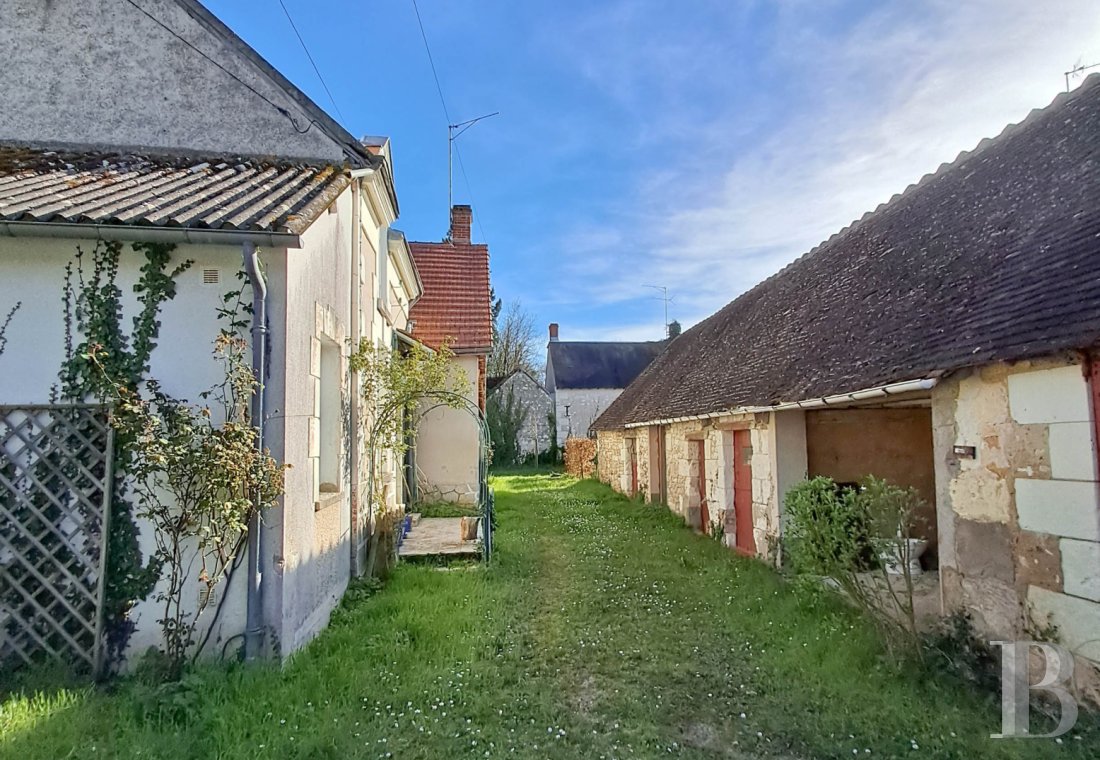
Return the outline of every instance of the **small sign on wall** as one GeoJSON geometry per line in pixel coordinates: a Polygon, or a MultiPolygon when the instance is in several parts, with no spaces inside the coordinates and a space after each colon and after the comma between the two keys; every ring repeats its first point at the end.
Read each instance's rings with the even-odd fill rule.
{"type": "Polygon", "coordinates": [[[976,459],[976,447],[972,446],[958,445],[953,446],[953,452],[956,458],[963,459],[976,459]]]}

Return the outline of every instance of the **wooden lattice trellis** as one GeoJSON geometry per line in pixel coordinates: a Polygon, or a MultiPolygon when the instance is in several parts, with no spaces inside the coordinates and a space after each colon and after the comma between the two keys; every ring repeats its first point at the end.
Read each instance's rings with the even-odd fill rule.
{"type": "Polygon", "coordinates": [[[103,668],[103,603],[108,525],[113,481],[113,435],[107,407],[92,405],[47,405],[39,406],[0,406],[0,667],[7,668],[52,657],[87,668],[98,676],[103,668]]]}

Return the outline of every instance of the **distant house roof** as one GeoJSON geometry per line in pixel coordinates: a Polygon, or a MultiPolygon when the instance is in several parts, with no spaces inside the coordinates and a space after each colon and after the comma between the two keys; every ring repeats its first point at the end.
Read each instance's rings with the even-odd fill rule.
{"type": "Polygon", "coordinates": [[[519,375],[525,377],[529,380],[540,390],[544,393],[546,393],[545,389],[542,384],[527,371],[522,369],[517,369],[507,374],[488,377],[486,383],[487,392],[491,394],[494,390],[502,385],[510,379],[519,375]]]}
{"type": "Polygon", "coordinates": [[[810,399],[940,374],[997,361],[1010,361],[1100,344],[1100,79],[1096,74],[1072,93],[1060,95],[1052,105],[944,166],[743,295],[678,338],[595,422],[596,429],[810,399]]]}
{"type": "Polygon", "coordinates": [[[40,148],[0,147],[0,223],[42,223],[123,227],[149,227],[196,230],[245,231],[297,235],[304,231],[350,183],[349,174],[340,167],[244,158],[197,158],[178,155],[137,155],[106,151],[45,150],[40,148]]]}
{"type": "Polygon", "coordinates": [[[413,337],[436,349],[447,342],[455,353],[488,353],[492,344],[492,316],[491,311],[488,245],[469,243],[469,207],[455,207],[466,212],[465,235],[455,234],[452,226],[452,239],[438,243],[409,242],[413,260],[423,282],[423,294],[411,309],[410,317],[414,322],[413,337]]]}
{"type": "Polygon", "coordinates": [[[548,349],[548,360],[552,365],[554,384],[556,389],[619,389],[627,387],[666,347],[667,342],[602,342],[550,341],[548,349]]]}

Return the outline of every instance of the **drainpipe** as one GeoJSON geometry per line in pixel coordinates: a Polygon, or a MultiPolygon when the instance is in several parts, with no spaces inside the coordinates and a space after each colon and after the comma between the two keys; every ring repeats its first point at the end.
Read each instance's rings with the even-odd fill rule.
{"type": "MultiPolygon", "coordinates": [[[[243,267],[251,284],[253,296],[253,315],[251,332],[252,344],[252,372],[258,384],[253,395],[251,409],[252,422],[256,429],[256,447],[259,452],[264,452],[265,399],[266,389],[265,380],[267,329],[266,320],[267,286],[259,267],[259,258],[253,242],[245,242],[242,246],[243,267]]],[[[254,512],[248,527],[247,572],[248,581],[245,644],[246,661],[255,661],[261,657],[264,644],[263,591],[261,559],[263,555],[262,527],[260,517],[260,504],[257,496],[254,512]]]]}
{"type": "MultiPolygon", "coordinates": [[[[350,574],[353,579],[361,574],[359,547],[361,539],[359,515],[361,507],[360,496],[360,407],[359,381],[356,373],[350,373],[350,401],[351,433],[349,442],[351,466],[350,479],[350,574]]],[[[361,325],[360,265],[362,236],[360,228],[361,184],[363,180],[353,174],[352,187],[352,221],[350,297],[351,331],[351,352],[357,352],[362,338],[361,325]]]]}

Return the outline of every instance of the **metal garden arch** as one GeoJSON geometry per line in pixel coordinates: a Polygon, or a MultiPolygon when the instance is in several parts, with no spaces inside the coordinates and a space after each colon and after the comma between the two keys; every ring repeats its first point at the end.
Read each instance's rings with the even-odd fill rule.
{"type": "MultiPolygon", "coordinates": [[[[466,411],[478,425],[478,507],[482,525],[483,545],[483,558],[486,563],[490,561],[493,548],[494,494],[488,485],[488,467],[491,450],[491,436],[485,415],[479,406],[462,394],[445,390],[433,390],[411,397],[402,397],[389,400],[378,412],[370,429],[367,445],[369,462],[368,487],[372,521],[376,497],[375,488],[378,456],[385,451],[379,447],[381,436],[386,426],[394,420],[393,415],[404,415],[406,410],[412,407],[420,407],[415,414],[420,418],[437,409],[446,408],[466,411]]],[[[406,435],[416,437],[419,418],[408,429],[406,435]]],[[[417,478],[415,468],[410,477],[417,478]]]]}

